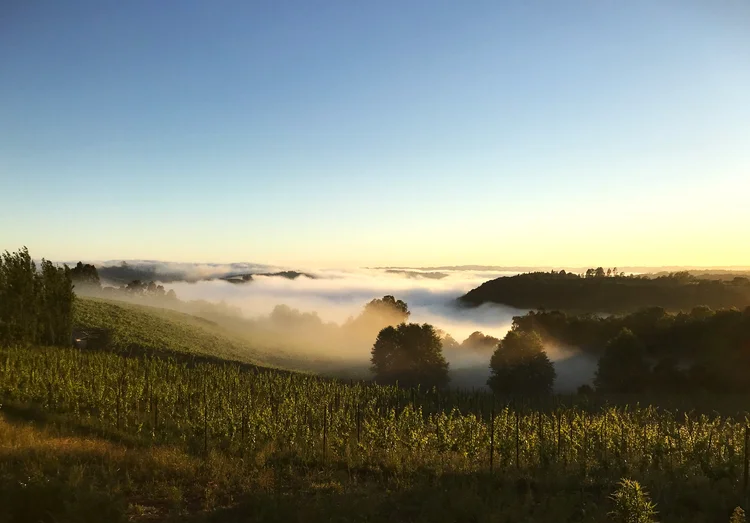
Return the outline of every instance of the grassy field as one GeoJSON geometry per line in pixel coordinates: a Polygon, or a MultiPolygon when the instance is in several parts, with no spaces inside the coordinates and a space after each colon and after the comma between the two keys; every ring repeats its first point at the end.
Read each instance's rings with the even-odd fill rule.
{"type": "Polygon", "coordinates": [[[247,459],[236,459],[214,450],[206,457],[197,457],[174,445],[148,445],[121,439],[114,435],[93,435],[62,418],[16,411],[0,416],[0,523],[88,523],[149,522],[153,521],[203,523],[278,522],[436,522],[517,523],[521,521],[554,522],[569,521],[596,522],[607,521],[606,491],[588,486],[584,489],[555,477],[541,482],[515,481],[484,475],[445,475],[438,478],[421,473],[407,477],[386,472],[377,473],[318,466],[300,466],[274,456],[273,448],[247,459]]]}
{"type": "Polygon", "coordinates": [[[212,320],[163,308],[95,298],[77,297],[74,306],[74,324],[77,329],[105,329],[111,333],[111,348],[127,352],[132,349],[212,357],[267,367],[299,369],[305,367],[303,362],[280,350],[261,347],[249,340],[222,327],[212,320]]]}
{"type": "Polygon", "coordinates": [[[0,347],[0,412],[4,417],[0,448],[0,502],[16,521],[90,521],[84,514],[107,514],[107,520],[312,521],[546,521],[606,522],[613,505],[608,498],[622,477],[636,479],[648,488],[664,523],[716,521],[725,523],[734,507],[746,502],[748,487],[744,469],[748,462],[745,418],[683,414],[643,407],[585,409],[564,405],[544,411],[528,406],[486,401],[489,397],[467,393],[442,394],[362,384],[351,385],[298,374],[244,367],[233,363],[188,362],[103,351],[37,347],[0,347]],[[37,517],[37,509],[52,516],[37,517]]]}

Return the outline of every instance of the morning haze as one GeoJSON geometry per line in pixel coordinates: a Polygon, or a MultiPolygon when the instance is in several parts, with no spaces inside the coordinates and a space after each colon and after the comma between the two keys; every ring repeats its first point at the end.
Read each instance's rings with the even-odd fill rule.
{"type": "Polygon", "coordinates": [[[11,0],[0,8],[0,411],[0,521],[382,521],[395,522],[514,521],[624,522],[747,521],[750,462],[746,410],[750,389],[750,204],[750,3],[733,1],[525,2],[240,2],[162,1],[33,3],[11,0]]]}

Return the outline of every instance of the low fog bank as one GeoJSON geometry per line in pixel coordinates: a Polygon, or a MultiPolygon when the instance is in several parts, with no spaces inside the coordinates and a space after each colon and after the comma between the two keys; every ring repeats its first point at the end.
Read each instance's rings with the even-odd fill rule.
{"type": "MultiPolygon", "coordinates": [[[[460,343],[476,331],[501,340],[510,328],[513,316],[524,314],[529,311],[490,304],[468,309],[456,305],[456,298],[489,279],[511,274],[486,271],[443,271],[439,278],[432,274],[423,277],[412,270],[409,274],[373,269],[351,271],[306,269],[314,278],[302,276],[293,279],[271,276],[255,276],[251,282],[238,284],[216,279],[192,281],[157,281],[176,293],[178,300],[172,302],[161,300],[154,304],[209,318],[260,347],[295,354],[309,362],[312,370],[340,376],[368,377],[370,350],[379,330],[385,325],[398,323],[401,319],[379,316],[371,311],[365,315],[364,305],[373,300],[390,294],[407,303],[411,314],[408,321],[431,324],[460,343]]],[[[453,387],[485,388],[492,348],[474,349],[458,346],[446,347],[445,355],[450,364],[453,387]]],[[[552,348],[547,350],[558,371],[557,390],[572,390],[590,380],[589,364],[569,351],[552,348]]],[[[229,270],[271,271],[282,268],[236,263],[230,266],[186,264],[183,274],[227,276],[229,270]]],[[[175,264],[164,264],[164,269],[174,276],[175,264]]],[[[124,292],[107,296],[116,299],[125,298],[124,292]]],[[[146,304],[140,296],[126,300],[146,304]]]]}

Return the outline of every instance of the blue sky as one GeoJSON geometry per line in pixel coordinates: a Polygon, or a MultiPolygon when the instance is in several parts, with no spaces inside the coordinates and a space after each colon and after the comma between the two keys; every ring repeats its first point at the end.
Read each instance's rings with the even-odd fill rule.
{"type": "Polygon", "coordinates": [[[29,2],[10,0],[0,6],[0,249],[28,246],[34,256],[55,259],[147,258],[180,261],[251,261],[291,265],[430,265],[475,263],[507,265],[750,265],[750,30],[750,3],[742,1],[452,1],[306,2],[105,1],[29,2]]]}

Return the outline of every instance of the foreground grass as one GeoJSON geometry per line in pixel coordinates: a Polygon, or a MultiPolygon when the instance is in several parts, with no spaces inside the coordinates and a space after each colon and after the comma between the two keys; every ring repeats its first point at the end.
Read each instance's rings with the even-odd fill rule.
{"type": "MultiPolygon", "coordinates": [[[[197,458],[171,446],[141,446],[81,435],[59,423],[54,426],[20,420],[16,410],[15,419],[0,415],[0,503],[3,508],[1,522],[200,521],[517,521],[519,516],[537,518],[567,505],[572,510],[585,498],[577,495],[572,503],[565,502],[566,492],[542,497],[526,484],[520,483],[511,490],[494,490],[501,485],[492,481],[480,482],[477,477],[407,478],[385,475],[378,477],[361,476],[355,471],[315,467],[295,468],[283,461],[266,461],[263,453],[250,460],[229,459],[213,452],[206,458],[197,458]]],[[[597,521],[581,513],[582,521],[597,521]]]]}
{"type": "MultiPolygon", "coordinates": [[[[573,475],[551,474],[545,477],[485,473],[457,474],[402,467],[362,468],[339,463],[300,462],[270,445],[244,459],[216,450],[203,457],[172,444],[153,445],[148,437],[138,438],[114,431],[95,431],[68,416],[48,413],[38,407],[5,405],[0,411],[0,522],[67,522],[184,521],[196,523],[271,522],[467,522],[609,522],[613,501],[609,498],[617,483],[609,478],[593,476],[583,481],[573,475]]],[[[641,477],[656,502],[660,522],[727,522],[734,507],[742,501],[736,495],[731,479],[693,478],[653,471],[641,477]]]]}
{"type": "Polygon", "coordinates": [[[62,424],[52,426],[20,420],[0,415],[0,522],[192,521],[197,522],[291,521],[310,522],[324,521],[505,522],[530,521],[605,521],[608,508],[605,491],[595,486],[564,485],[553,480],[545,484],[521,480],[510,482],[486,476],[432,476],[366,475],[353,470],[312,467],[297,468],[282,460],[266,460],[263,453],[250,460],[228,459],[215,452],[202,459],[170,446],[152,447],[128,444],[80,434],[62,424]]]}

